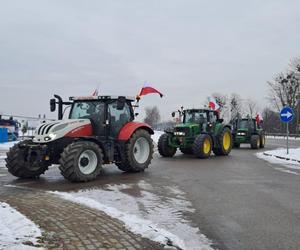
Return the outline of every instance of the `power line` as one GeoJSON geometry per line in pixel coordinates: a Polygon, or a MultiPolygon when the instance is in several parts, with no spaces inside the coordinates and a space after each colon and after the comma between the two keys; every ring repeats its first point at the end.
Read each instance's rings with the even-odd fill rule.
{"type": "Polygon", "coordinates": [[[14,117],[19,118],[34,120],[53,120],[55,119],[51,119],[39,117],[32,117],[26,116],[16,115],[0,114],[0,116],[14,117]]]}

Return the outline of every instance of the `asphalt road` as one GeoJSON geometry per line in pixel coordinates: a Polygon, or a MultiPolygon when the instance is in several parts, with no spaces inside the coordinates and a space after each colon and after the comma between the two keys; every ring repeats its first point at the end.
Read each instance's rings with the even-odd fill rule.
{"type": "MultiPolygon", "coordinates": [[[[229,157],[212,157],[206,160],[199,160],[189,156],[178,154],[173,158],[169,159],[156,156],[149,170],[144,173],[134,174],[123,174],[114,167],[106,167],[103,174],[98,180],[90,183],[73,184],[64,180],[57,169],[53,168],[42,178],[38,180],[17,180],[9,175],[0,177],[1,184],[10,184],[46,190],[75,191],[80,189],[105,186],[105,184],[136,183],[142,179],[155,186],[166,185],[175,185],[185,192],[188,200],[192,203],[196,211],[188,215],[193,224],[199,227],[202,233],[214,242],[214,247],[220,249],[300,249],[300,241],[300,170],[292,170],[299,175],[278,171],[278,165],[273,165],[256,157],[255,153],[263,150],[254,151],[246,147],[233,150],[229,157]]],[[[285,140],[268,139],[266,150],[285,146],[285,140]]],[[[291,140],[290,143],[291,147],[300,147],[300,141],[291,140]]],[[[0,176],[6,171],[0,168],[0,176]]]]}

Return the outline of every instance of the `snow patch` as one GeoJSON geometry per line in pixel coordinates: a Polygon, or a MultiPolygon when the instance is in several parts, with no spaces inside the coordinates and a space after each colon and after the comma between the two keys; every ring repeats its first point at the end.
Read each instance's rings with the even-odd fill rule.
{"type": "Polygon", "coordinates": [[[13,146],[20,141],[14,141],[12,142],[0,143],[0,150],[7,151],[13,146]]]}
{"type": "Polygon", "coordinates": [[[300,148],[291,149],[289,150],[289,154],[287,154],[286,149],[282,148],[274,150],[268,151],[266,151],[261,153],[257,153],[256,156],[261,159],[265,160],[273,164],[280,164],[284,166],[289,169],[279,168],[274,168],[277,170],[288,173],[298,175],[300,174],[296,172],[287,169],[300,170],[300,148]]]}
{"type": "Polygon", "coordinates": [[[23,249],[27,250],[38,249],[43,249],[41,248],[37,248],[32,246],[24,245],[23,242],[29,241],[36,245],[37,241],[37,237],[41,236],[41,232],[39,228],[31,221],[8,204],[0,201],[0,249],[8,249],[12,250],[23,249]]]}
{"type": "Polygon", "coordinates": [[[175,187],[157,187],[141,180],[138,184],[107,185],[102,189],[83,190],[76,193],[51,192],[57,195],[68,200],[82,204],[92,208],[98,209],[104,212],[110,216],[118,219],[122,221],[130,231],[150,239],[166,245],[171,241],[173,245],[183,249],[211,249],[211,241],[207,239],[204,235],[200,233],[199,228],[191,225],[192,223],[186,216],[186,214],[195,212],[195,210],[190,202],[185,199],[182,192],[175,187]],[[162,193],[157,194],[154,191],[162,193]]]}
{"type": "Polygon", "coordinates": [[[154,131],[154,135],[151,136],[153,140],[156,145],[158,144],[158,141],[161,135],[165,133],[162,131],[154,131]]]}

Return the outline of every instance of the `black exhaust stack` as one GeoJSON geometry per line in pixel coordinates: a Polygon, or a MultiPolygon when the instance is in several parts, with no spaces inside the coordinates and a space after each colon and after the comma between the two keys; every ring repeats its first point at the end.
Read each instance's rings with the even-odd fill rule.
{"type": "Polygon", "coordinates": [[[53,112],[56,110],[56,103],[58,106],[58,120],[62,120],[63,116],[63,105],[70,105],[73,103],[71,102],[63,102],[62,98],[58,95],[55,94],[54,96],[56,99],[50,99],[50,111],[53,112]],[[55,100],[57,99],[57,101],[55,100]]]}

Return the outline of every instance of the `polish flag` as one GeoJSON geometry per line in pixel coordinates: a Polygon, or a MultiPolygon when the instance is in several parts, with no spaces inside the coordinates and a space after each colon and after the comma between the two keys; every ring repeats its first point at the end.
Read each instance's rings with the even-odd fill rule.
{"type": "Polygon", "coordinates": [[[95,89],[93,93],[92,92],[92,96],[98,96],[98,89],[95,89]]]}
{"type": "Polygon", "coordinates": [[[163,96],[163,94],[161,92],[154,88],[148,85],[144,85],[140,92],[139,96],[143,96],[144,95],[156,93],[160,95],[161,99],[163,96]]]}
{"type": "Polygon", "coordinates": [[[212,100],[209,98],[209,106],[208,104],[209,108],[210,108],[217,111],[220,111],[220,106],[218,105],[216,100],[215,99],[214,97],[212,100]]]}

